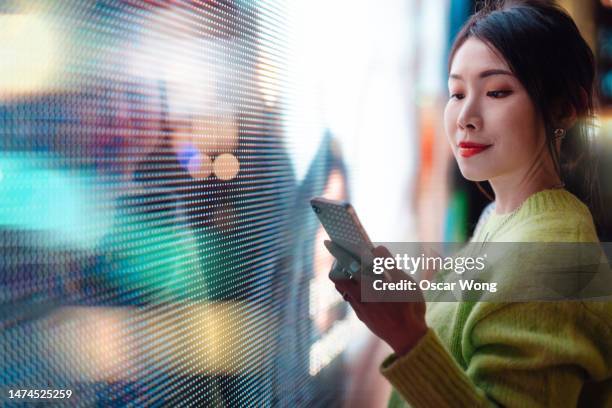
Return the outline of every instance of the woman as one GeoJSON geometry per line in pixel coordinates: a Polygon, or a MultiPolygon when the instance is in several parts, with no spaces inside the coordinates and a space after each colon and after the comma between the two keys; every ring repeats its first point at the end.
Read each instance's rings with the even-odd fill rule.
{"type": "MultiPolygon", "coordinates": [[[[495,196],[495,207],[479,224],[471,242],[599,242],[588,203],[596,214],[597,200],[592,188],[594,174],[582,170],[587,163],[588,122],[593,116],[594,61],[592,53],[569,16],[550,1],[503,1],[483,8],[466,23],[456,38],[449,57],[449,100],[445,110],[445,130],[462,175],[472,181],[489,181],[495,196]]],[[[360,301],[360,286],[354,279],[334,280],[336,288],[351,305],[360,319],[395,351],[382,364],[381,371],[394,387],[389,406],[439,407],[508,406],[612,406],[612,309],[607,302],[515,302],[509,303],[475,302],[433,303],[369,303],[360,301]]],[[[328,240],[326,244],[342,268],[349,255],[328,240]]],[[[390,255],[383,246],[374,250],[376,256],[390,255]]],[[[515,271],[528,266],[517,256],[515,271]]]]}

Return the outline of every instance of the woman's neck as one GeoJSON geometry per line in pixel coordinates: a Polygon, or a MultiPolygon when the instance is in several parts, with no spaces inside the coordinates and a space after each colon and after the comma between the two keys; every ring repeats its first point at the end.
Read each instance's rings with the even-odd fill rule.
{"type": "Polygon", "coordinates": [[[552,177],[544,177],[526,182],[512,183],[511,181],[493,180],[489,180],[495,194],[495,213],[499,215],[510,213],[517,209],[527,198],[536,193],[547,189],[562,188],[564,185],[557,175],[552,177]]]}

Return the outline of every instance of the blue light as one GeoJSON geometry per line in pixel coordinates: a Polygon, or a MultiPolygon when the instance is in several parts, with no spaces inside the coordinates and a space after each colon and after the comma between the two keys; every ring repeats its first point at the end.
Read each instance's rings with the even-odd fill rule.
{"type": "Polygon", "coordinates": [[[89,176],[72,176],[61,170],[44,168],[30,159],[2,155],[0,159],[0,228],[11,229],[50,232],[48,245],[69,245],[79,247],[94,247],[110,226],[110,217],[100,210],[99,202],[95,204],[91,202],[91,197],[96,195],[89,176]]]}

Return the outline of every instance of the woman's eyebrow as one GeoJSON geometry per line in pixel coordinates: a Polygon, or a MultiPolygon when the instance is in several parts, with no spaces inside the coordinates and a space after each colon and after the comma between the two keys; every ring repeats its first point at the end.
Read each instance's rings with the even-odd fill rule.
{"type": "MultiPolygon", "coordinates": [[[[483,78],[494,75],[506,75],[513,76],[515,75],[510,72],[502,69],[491,69],[483,71],[479,74],[479,78],[483,78]]],[[[463,80],[462,76],[452,73],[448,77],[452,79],[463,80]]]]}

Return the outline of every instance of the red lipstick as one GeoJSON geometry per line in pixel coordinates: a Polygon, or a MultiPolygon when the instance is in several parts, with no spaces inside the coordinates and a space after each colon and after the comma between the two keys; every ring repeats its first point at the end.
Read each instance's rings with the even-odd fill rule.
{"type": "Polygon", "coordinates": [[[471,142],[460,142],[458,146],[459,146],[459,154],[463,157],[467,158],[482,152],[493,145],[489,145],[471,142]]]}

